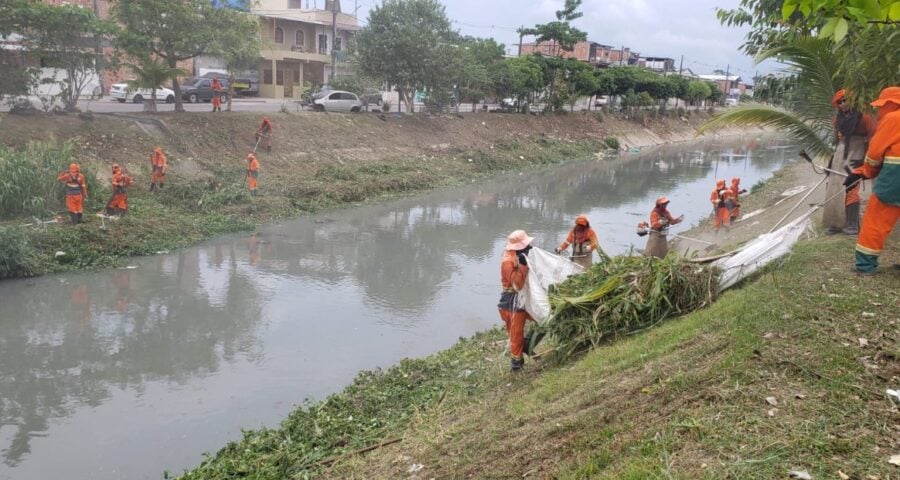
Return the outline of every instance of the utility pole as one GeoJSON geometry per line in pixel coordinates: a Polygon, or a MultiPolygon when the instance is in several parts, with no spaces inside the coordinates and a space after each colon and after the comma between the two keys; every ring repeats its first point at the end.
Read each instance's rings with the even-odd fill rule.
{"type": "Polygon", "coordinates": [[[679,76],[682,76],[683,68],[683,64],[684,56],[682,53],[679,66],[679,76]]]}
{"type": "Polygon", "coordinates": [[[337,31],[336,24],[338,9],[338,0],[332,0],[331,4],[332,8],[332,31],[331,54],[331,77],[330,82],[334,81],[336,74],[336,69],[337,53],[335,49],[337,37],[337,31]]]}
{"type": "Polygon", "coordinates": [[[520,27],[518,31],[519,35],[518,54],[517,56],[521,57],[522,53],[523,43],[523,39],[524,33],[523,35],[524,26],[520,26],[520,27]]]}
{"type": "Polygon", "coordinates": [[[728,98],[729,90],[729,79],[728,81],[730,70],[730,64],[727,64],[724,84],[725,92],[724,91],[726,100],[728,98]]]}

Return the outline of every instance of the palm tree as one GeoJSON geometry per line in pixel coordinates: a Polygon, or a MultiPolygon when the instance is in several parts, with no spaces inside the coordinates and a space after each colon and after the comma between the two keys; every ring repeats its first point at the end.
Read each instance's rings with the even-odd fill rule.
{"type": "Polygon", "coordinates": [[[757,63],[773,58],[787,65],[786,71],[794,75],[793,89],[785,108],[757,103],[743,104],[714,117],[699,129],[699,133],[735,126],[755,126],[775,128],[794,140],[808,152],[820,158],[829,158],[834,153],[831,145],[832,119],[834,112],[830,102],[841,84],[837,74],[838,66],[830,41],[812,37],[800,39],[794,43],[766,50],[756,56],[757,63]]]}
{"type": "Polygon", "coordinates": [[[128,82],[130,88],[143,88],[150,89],[151,93],[150,101],[143,102],[145,112],[156,112],[156,90],[165,82],[185,73],[180,69],[169,67],[165,62],[159,59],[147,56],[138,59],[138,63],[128,65],[137,78],[128,82]]]}

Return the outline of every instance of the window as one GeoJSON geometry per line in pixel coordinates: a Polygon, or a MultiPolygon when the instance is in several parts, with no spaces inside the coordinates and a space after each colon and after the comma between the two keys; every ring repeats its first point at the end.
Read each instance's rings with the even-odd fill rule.
{"type": "Polygon", "coordinates": [[[275,42],[278,43],[284,43],[284,30],[280,27],[276,27],[275,30],[275,42]]]}
{"type": "Polygon", "coordinates": [[[305,37],[304,32],[302,29],[298,29],[295,33],[295,37],[294,44],[296,46],[304,46],[305,41],[305,37]]]}
{"type": "Polygon", "coordinates": [[[324,34],[318,34],[318,53],[322,55],[328,54],[328,36],[324,34]]]}
{"type": "Polygon", "coordinates": [[[284,70],[278,70],[276,74],[276,85],[284,85],[284,70]]]}
{"type": "Polygon", "coordinates": [[[263,70],[263,83],[269,85],[273,84],[272,83],[272,70],[263,70]]]}
{"type": "Polygon", "coordinates": [[[337,52],[342,50],[342,37],[338,36],[336,36],[334,42],[334,48],[337,52]]]}
{"type": "Polygon", "coordinates": [[[341,99],[344,100],[357,100],[357,98],[354,94],[350,93],[342,93],[341,95],[341,99]]]}
{"type": "Polygon", "coordinates": [[[203,80],[196,86],[199,88],[210,88],[210,81],[208,80],[203,80]]]}
{"type": "Polygon", "coordinates": [[[334,93],[329,96],[329,100],[338,100],[342,99],[342,94],[340,93],[334,93]]]}

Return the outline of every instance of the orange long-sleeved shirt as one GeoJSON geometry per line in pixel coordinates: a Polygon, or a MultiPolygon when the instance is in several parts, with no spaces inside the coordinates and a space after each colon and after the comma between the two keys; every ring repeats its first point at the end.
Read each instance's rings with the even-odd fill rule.
{"type": "Polygon", "coordinates": [[[867,178],[879,177],[873,189],[873,193],[883,202],[894,205],[900,205],[900,110],[894,110],[880,118],[875,134],[870,140],[864,164],[854,172],[861,173],[867,178]]]}
{"type": "Polygon", "coordinates": [[[66,171],[59,174],[57,180],[64,183],[66,185],[67,195],[76,195],[80,194],[86,197],[87,195],[86,184],[86,180],[83,174],[79,173],[72,174],[71,172],[66,171]]]}
{"type": "Polygon", "coordinates": [[[515,251],[508,250],[504,252],[501,262],[501,285],[504,291],[513,290],[518,291],[524,288],[526,279],[529,269],[527,265],[523,265],[519,263],[515,251]]]}
{"type": "Polygon", "coordinates": [[[681,219],[673,217],[667,209],[656,207],[651,212],[650,217],[652,229],[658,231],[662,230],[670,225],[674,225],[680,223],[681,219]],[[666,219],[668,223],[664,226],[662,223],[661,219],[666,219]]]}
{"type": "Polygon", "coordinates": [[[730,199],[734,200],[734,194],[730,188],[725,187],[721,190],[721,194],[719,189],[713,190],[710,196],[710,200],[714,205],[719,206],[720,202],[724,202],[730,199]]]}
{"type": "MultiPolygon", "coordinates": [[[[859,125],[857,127],[854,133],[857,135],[863,135],[871,139],[876,130],[876,121],[870,114],[862,114],[859,125]]],[[[837,130],[837,115],[835,115],[832,122],[833,126],[833,130],[836,138],[840,138],[839,132],[837,130]]]]}
{"type": "MultiPolygon", "coordinates": [[[[591,246],[591,251],[599,249],[599,242],[596,234],[592,228],[588,228],[585,234],[586,242],[591,246]]],[[[575,240],[575,231],[573,228],[568,234],[566,240],[560,244],[559,249],[564,250],[568,248],[575,240]]]]}

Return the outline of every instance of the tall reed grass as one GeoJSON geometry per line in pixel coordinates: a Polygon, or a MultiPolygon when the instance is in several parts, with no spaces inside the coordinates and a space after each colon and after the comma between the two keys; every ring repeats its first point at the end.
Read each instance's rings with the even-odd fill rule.
{"type": "MultiPolygon", "coordinates": [[[[68,168],[68,165],[74,161],[73,144],[69,142],[60,143],[51,141],[29,143],[24,149],[13,149],[0,145],[0,218],[7,219],[26,216],[44,217],[64,209],[65,188],[57,179],[57,175],[68,168]]],[[[96,201],[110,192],[95,190],[97,183],[89,169],[82,165],[82,172],[87,178],[89,198],[93,195],[96,201]]]]}

